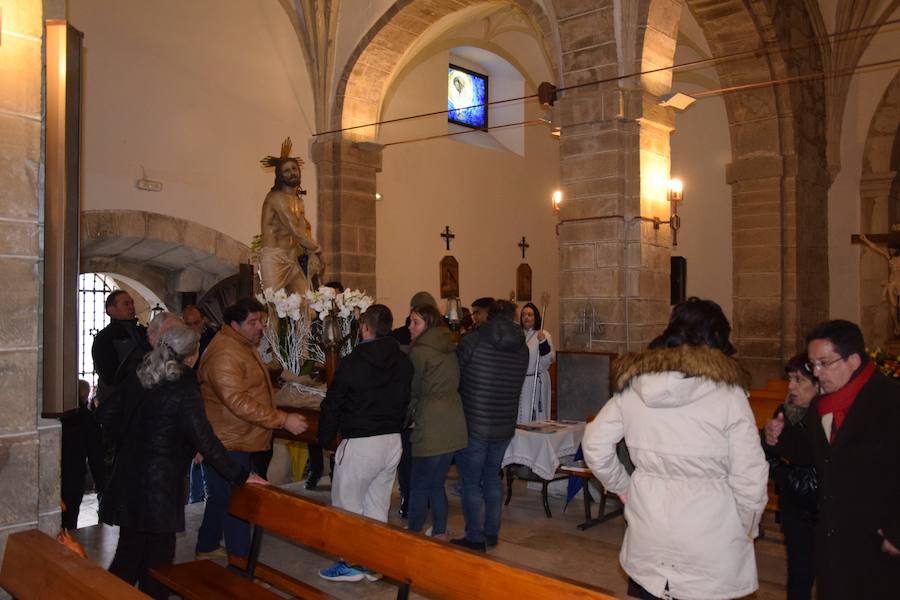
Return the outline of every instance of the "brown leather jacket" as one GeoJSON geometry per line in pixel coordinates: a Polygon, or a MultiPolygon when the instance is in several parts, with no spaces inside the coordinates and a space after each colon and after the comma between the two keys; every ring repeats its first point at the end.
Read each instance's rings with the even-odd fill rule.
{"type": "Polygon", "coordinates": [[[268,371],[255,348],[245,337],[226,325],[213,337],[202,358],[198,374],[207,417],[217,436],[228,450],[253,452],[267,450],[271,447],[272,430],[283,427],[287,414],[275,408],[273,402],[273,392],[268,371]]]}

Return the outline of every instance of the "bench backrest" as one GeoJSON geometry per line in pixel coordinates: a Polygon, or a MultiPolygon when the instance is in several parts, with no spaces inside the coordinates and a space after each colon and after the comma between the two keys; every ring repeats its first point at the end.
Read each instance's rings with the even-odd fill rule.
{"type": "Polygon", "coordinates": [[[5,552],[0,570],[0,586],[18,600],[43,599],[64,600],[89,599],[132,600],[145,599],[149,597],[93,562],[77,555],[51,537],[36,529],[11,534],[7,539],[5,552]]]}
{"type": "Polygon", "coordinates": [[[615,598],[594,587],[517,567],[497,559],[486,557],[386,524],[330,507],[290,492],[266,486],[245,485],[233,491],[230,508],[232,514],[299,544],[368,567],[398,581],[409,583],[413,592],[436,598],[476,598],[511,597],[517,600],[556,598],[611,600],[615,598]]]}
{"type": "Polygon", "coordinates": [[[772,416],[774,412],[784,401],[788,390],[786,381],[778,379],[768,380],[766,388],[758,389],[751,389],[749,395],[749,402],[756,421],[757,427],[762,428],[765,424],[772,416]]]}

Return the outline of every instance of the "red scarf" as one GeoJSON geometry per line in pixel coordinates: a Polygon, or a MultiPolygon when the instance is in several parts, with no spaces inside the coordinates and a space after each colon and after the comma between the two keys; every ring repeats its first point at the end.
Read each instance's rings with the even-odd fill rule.
{"type": "Polygon", "coordinates": [[[875,364],[870,361],[856,377],[852,378],[845,386],[836,391],[821,397],[818,406],[818,413],[820,417],[833,412],[833,422],[829,441],[833,442],[839,429],[862,387],[867,383],[875,371],[875,364]]]}

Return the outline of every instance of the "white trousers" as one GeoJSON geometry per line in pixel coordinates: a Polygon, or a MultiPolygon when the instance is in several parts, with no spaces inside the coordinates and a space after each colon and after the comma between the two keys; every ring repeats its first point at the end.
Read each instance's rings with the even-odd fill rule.
{"type": "Polygon", "coordinates": [[[333,506],[387,523],[390,506],[390,500],[397,468],[402,452],[401,435],[397,433],[369,437],[345,439],[338,446],[335,456],[335,466],[331,494],[333,506]]]}

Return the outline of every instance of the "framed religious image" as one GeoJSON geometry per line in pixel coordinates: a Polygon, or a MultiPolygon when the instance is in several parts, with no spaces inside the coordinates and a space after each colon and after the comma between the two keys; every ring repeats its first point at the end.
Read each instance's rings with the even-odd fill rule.
{"type": "Polygon", "coordinates": [[[440,262],[440,294],[441,298],[450,298],[459,296],[459,268],[457,260],[452,256],[443,256],[440,262]]]}
{"type": "Polygon", "coordinates": [[[517,301],[524,302],[532,301],[532,271],[530,266],[526,263],[521,263],[518,267],[516,273],[516,295],[517,301]]]}
{"type": "Polygon", "coordinates": [[[448,122],[477,129],[488,129],[488,111],[486,103],[488,102],[488,76],[451,64],[448,68],[448,122]]]}

